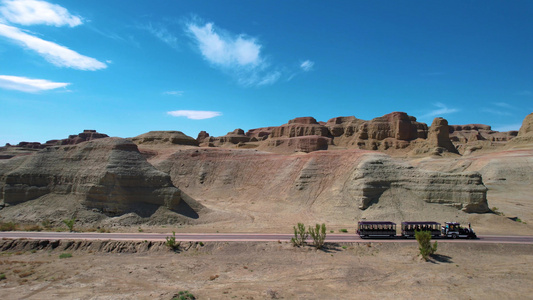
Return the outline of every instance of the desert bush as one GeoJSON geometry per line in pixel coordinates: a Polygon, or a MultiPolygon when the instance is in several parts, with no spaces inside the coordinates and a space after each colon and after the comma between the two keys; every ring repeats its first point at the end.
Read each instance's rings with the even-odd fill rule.
{"type": "Polygon", "coordinates": [[[437,242],[435,242],[432,246],[431,243],[431,232],[429,231],[415,231],[415,237],[418,242],[419,246],[420,255],[424,258],[423,259],[427,261],[430,255],[434,254],[437,250],[437,242]]]}
{"type": "Polygon", "coordinates": [[[24,229],[26,231],[37,231],[39,232],[43,230],[43,229],[40,225],[37,224],[35,225],[26,226],[24,229]]]}
{"type": "Polygon", "coordinates": [[[346,229],[340,229],[339,232],[346,233],[349,231],[346,229]]]}
{"type": "Polygon", "coordinates": [[[4,223],[5,222],[0,222],[0,231],[12,231],[17,230],[18,225],[12,222],[8,222],[4,223]]]}
{"type": "Polygon", "coordinates": [[[194,295],[188,291],[181,291],[179,292],[173,296],[172,300],[194,300],[196,299],[194,295]]]}
{"type": "Polygon", "coordinates": [[[314,229],[312,226],[309,226],[309,231],[308,229],[309,234],[313,240],[314,241],[314,245],[316,249],[321,249],[323,246],[325,242],[326,234],[326,225],[323,223],[322,225],[316,224],[314,229]]]}
{"type": "Polygon", "coordinates": [[[295,246],[304,246],[309,235],[305,228],[305,225],[302,223],[298,223],[298,225],[293,227],[294,231],[294,236],[295,237],[291,238],[291,243],[295,246]]]}
{"type": "Polygon", "coordinates": [[[52,228],[52,222],[48,219],[46,219],[41,222],[41,223],[43,227],[47,230],[51,230],[52,228]]]}
{"type": "Polygon", "coordinates": [[[63,253],[59,255],[59,258],[62,259],[67,258],[71,258],[72,256],[72,254],[70,253],[63,253]]]}
{"type": "Polygon", "coordinates": [[[504,213],[498,210],[500,209],[496,207],[492,207],[491,210],[494,214],[502,216],[504,216],[504,213]]]}
{"type": "Polygon", "coordinates": [[[73,232],[74,226],[76,220],[74,219],[64,219],[66,220],[62,220],[62,221],[68,228],[70,232],[73,232]]]}
{"type": "Polygon", "coordinates": [[[6,275],[2,273],[1,275],[0,273],[0,281],[3,280],[7,279],[6,278],[6,275]]]}
{"type": "Polygon", "coordinates": [[[167,236],[166,239],[166,244],[171,250],[175,251],[179,250],[180,244],[180,242],[176,242],[175,232],[173,230],[173,235],[171,236],[167,236]]]}

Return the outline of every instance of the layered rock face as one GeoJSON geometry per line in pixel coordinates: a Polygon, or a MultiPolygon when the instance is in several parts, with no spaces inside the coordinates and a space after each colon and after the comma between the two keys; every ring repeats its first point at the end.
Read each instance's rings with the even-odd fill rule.
{"type": "Polygon", "coordinates": [[[417,122],[415,117],[410,116],[403,112],[395,112],[367,121],[361,120],[354,117],[342,117],[330,119],[326,125],[334,138],[334,144],[341,146],[351,146],[355,145],[362,149],[375,150],[400,149],[407,148],[410,144],[410,142],[419,138],[426,139],[428,130],[426,124],[417,122]]]}
{"type": "Polygon", "coordinates": [[[364,210],[379,202],[385,191],[393,190],[397,201],[420,201],[428,203],[438,203],[458,208],[468,212],[488,212],[486,189],[478,173],[466,173],[452,174],[419,170],[396,161],[384,154],[360,150],[328,151],[319,151],[303,155],[284,155],[248,150],[235,150],[215,148],[204,148],[196,150],[184,150],[175,153],[165,161],[155,164],[157,168],[170,173],[174,184],[196,198],[213,199],[223,198],[240,199],[256,199],[265,203],[281,201],[289,205],[317,211],[334,213],[340,210],[364,210]]]}
{"type": "Polygon", "coordinates": [[[180,131],[151,131],[132,138],[132,141],[136,144],[165,144],[184,145],[197,146],[199,145],[198,141],[193,138],[186,135],[180,131]]]}
{"type": "Polygon", "coordinates": [[[437,172],[415,169],[411,166],[397,163],[385,156],[377,157],[369,156],[362,160],[357,169],[351,176],[354,184],[351,188],[353,192],[358,198],[362,210],[377,202],[382,194],[388,189],[392,188],[409,190],[421,200],[431,203],[439,203],[455,207],[466,212],[488,212],[489,210],[486,198],[487,189],[483,184],[481,176],[478,172],[450,173],[437,172]]]}
{"type": "Polygon", "coordinates": [[[191,205],[195,208],[199,208],[198,204],[191,202],[186,204],[182,199],[182,192],[172,184],[169,175],[155,169],[140,153],[136,145],[128,140],[117,138],[105,138],[71,146],[62,146],[48,147],[31,156],[14,158],[6,161],[0,161],[1,201],[7,204],[14,205],[49,194],[63,195],[67,197],[71,195],[83,198],[83,206],[96,209],[109,214],[121,214],[129,212],[135,212],[142,216],[148,216],[160,207],[164,206],[174,211],[193,217],[198,217],[191,205]]]}

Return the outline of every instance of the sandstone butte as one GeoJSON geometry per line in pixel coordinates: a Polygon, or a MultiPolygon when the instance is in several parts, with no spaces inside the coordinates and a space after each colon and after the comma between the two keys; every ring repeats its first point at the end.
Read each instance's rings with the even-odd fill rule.
{"type": "MultiPolygon", "coordinates": [[[[516,175],[500,161],[497,167],[489,167],[491,159],[477,159],[487,152],[496,158],[516,148],[529,150],[526,160],[530,160],[533,141],[533,115],[527,116],[519,132],[497,132],[482,124],[450,125],[444,118],[436,118],[429,127],[403,112],[395,112],[367,121],[351,117],[337,117],[321,123],[310,117],[296,118],[283,125],[248,130],[237,129],[221,137],[213,137],[203,130],[196,140],[178,131],[153,131],[128,139],[112,137],[89,130],[62,140],[49,141],[44,144],[23,142],[0,148],[0,214],[3,220],[31,222],[75,216],[87,224],[106,222],[112,217],[133,218],[135,222],[203,224],[230,221],[235,218],[250,218],[252,222],[268,222],[276,219],[276,214],[294,217],[310,214],[318,219],[331,218],[352,222],[354,218],[378,217],[399,219],[406,216],[419,217],[431,215],[438,210],[458,210],[462,213],[485,213],[490,211],[484,177],[506,177],[512,181],[516,175]]],[[[531,175],[531,169],[520,171],[531,175]]]]}

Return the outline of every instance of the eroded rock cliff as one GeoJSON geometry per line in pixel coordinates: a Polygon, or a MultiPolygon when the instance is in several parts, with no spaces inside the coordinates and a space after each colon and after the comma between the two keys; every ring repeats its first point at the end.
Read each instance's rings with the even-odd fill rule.
{"type": "Polygon", "coordinates": [[[149,164],[139,151],[135,144],[127,140],[119,138],[106,138],[91,141],[71,146],[56,146],[46,148],[30,156],[19,157],[8,160],[0,161],[1,201],[9,205],[15,205],[50,194],[73,196],[77,199],[81,198],[85,207],[114,215],[134,212],[142,216],[148,216],[162,206],[179,213],[192,217],[198,217],[196,210],[202,208],[199,204],[188,198],[188,202],[182,201],[185,195],[173,185],[168,174],[159,171],[149,164]]]}

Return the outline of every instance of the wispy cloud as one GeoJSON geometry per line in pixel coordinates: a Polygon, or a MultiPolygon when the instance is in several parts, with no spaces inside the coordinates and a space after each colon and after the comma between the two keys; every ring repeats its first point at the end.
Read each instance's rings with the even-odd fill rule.
{"type": "Polygon", "coordinates": [[[143,26],[141,27],[149,32],[154,36],[171,47],[175,49],[178,49],[178,38],[172,34],[164,27],[160,25],[154,25],[151,23],[147,24],[149,25],[143,26]]]}
{"type": "Polygon", "coordinates": [[[27,48],[36,52],[48,61],[56,66],[65,67],[82,70],[92,70],[105,69],[107,65],[93,58],[82,55],[72,50],[49,41],[44,40],[24,32],[17,28],[0,23],[0,35],[10,39],[18,43],[27,48]]]}
{"type": "Polygon", "coordinates": [[[507,103],[503,102],[497,102],[493,103],[493,105],[504,108],[510,108],[510,109],[514,108],[514,107],[507,103]]]}
{"type": "Polygon", "coordinates": [[[184,92],[182,91],[167,91],[162,94],[166,95],[179,96],[182,96],[184,92]]]}
{"type": "Polygon", "coordinates": [[[312,70],[314,66],[314,62],[310,61],[311,60],[306,60],[300,64],[300,68],[304,71],[307,72],[312,70]]]}
{"type": "Polygon", "coordinates": [[[524,90],[519,92],[518,91],[517,95],[522,96],[533,96],[533,92],[529,90],[524,90]]]}
{"type": "Polygon", "coordinates": [[[71,15],[68,10],[59,5],[37,0],[1,0],[0,15],[2,15],[4,19],[13,24],[28,25],[36,25],[41,24],[57,26],[63,26],[67,25],[73,27],[82,24],[82,19],[78,16],[71,15]]]}
{"type": "Polygon", "coordinates": [[[484,108],[483,107],[482,112],[489,113],[495,115],[504,116],[508,116],[512,115],[511,113],[500,109],[501,110],[488,108],[484,108]]]}
{"type": "Polygon", "coordinates": [[[513,124],[506,124],[497,126],[492,128],[493,130],[502,132],[511,131],[518,131],[522,125],[521,123],[517,123],[513,124]]]}
{"type": "Polygon", "coordinates": [[[445,104],[438,102],[433,105],[437,108],[421,116],[421,118],[427,118],[441,116],[448,114],[454,113],[459,111],[458,109],[454,108],[448,108],[445,104]]]}
{"type": "Polygon", "coordinates": [[[281,76],[280,71],[273,70],[261,52],[263,47],[256,38],[243,34],[233,34],[221,29],[215,27],[213,23],[203,23],[194,21],[186,24],[186,32],[195,42],[203,58],[212,65],[231,75],[236,78],[239,83],[243,85],[267,85],[275,83],[281,76]]]}
{"type": "Polygon", "coordinates": [[[57,82],[53,82],[48,80],[40,79],[34,79],[23,77],[3,75],[0,75],[0,88],[5,89],[16,90],[24,92],[36,92],[55,89],[65,87],[71,84],[69,83],[57,82]]]}
{"type": "Polygon", "coordinates": [[[219,116],[223,115],[222,114],[221,112],[211,111],[206,111],[186,110],[179,110],[175,111],[170,111],[166,113],[168,114],[175,117],[185,117],[189,119],[198,120],[207,119],[219,116]]]}

